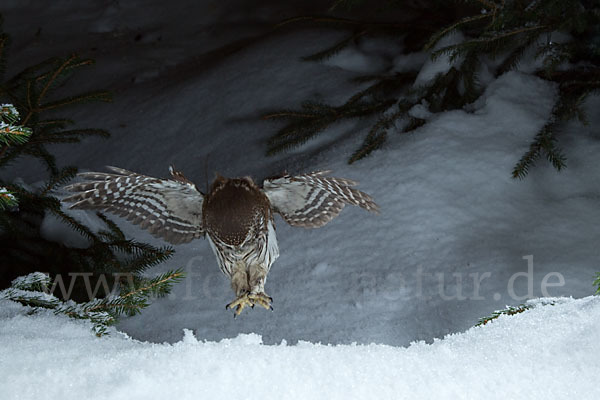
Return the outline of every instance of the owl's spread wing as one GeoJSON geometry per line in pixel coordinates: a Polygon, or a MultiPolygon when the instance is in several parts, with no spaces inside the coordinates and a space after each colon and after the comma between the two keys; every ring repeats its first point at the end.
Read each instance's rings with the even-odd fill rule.
{"type": "Polygon", "coordinates": [[[160,237],[173,244],[185,243],[199,237],[203,236],[202,221],[202,211],[203,195],[190,182],[183,181],[171,170],[172,175],[177,180],[169,180],[150,177],[115,167],[106,167],[115,173],[88,172],[79,174],[85,181],[66,186],[65,189],[76,193],[62,200],[73,204],[69,208],[88,209],[100,209],[124,217],[135,224],[139,224],[141,228],[146,229],[156,237],[160,237]]]}
{"type": "Polygon", "coordinates": [[[351,180],[326,176],[331,171],[319,171],[311,173],[295,176],[288,175],[278,178],[264,180],[263,189],[275,211],[279,213],[290,225],[311,228],[323,226],[339,214],[343,207],[347,204],[358,206],[372,212],[379,212],[378,206],[368,194],[353,188],[358,183],[351,180]]]}

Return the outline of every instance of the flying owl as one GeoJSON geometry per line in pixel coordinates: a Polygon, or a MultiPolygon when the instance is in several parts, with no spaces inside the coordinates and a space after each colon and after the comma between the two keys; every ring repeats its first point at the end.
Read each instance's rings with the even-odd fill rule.
{"type": "Polygon", "coordinates": [[[234,316],[239,315],[245,307],[252,307],[256,304],[272,311],[272,298],[264,292],[266,278],[271,266],[279,255],[274,222],[274,213],[280,214],[286,222],[293,226],[308,228],[321,227],[337,216],[346,204],[358,206],[372,212],[378,212],[378,206],[369,195],[351,187],[358,184],[352,180],[326,176],[331,171],[320,171],[294,176],[287,175],[266,179],[261,189],[250,177],[228,179],[218,175],[210,187],[208,193],[204,194],[180,172],[170,168],[171,179],[162,179],[146,176],[116,167],[108,167],[113,173],[88,172],[78,174],[84,181],[66,186],[66,190],[75,193],[62,201],[73,204],[69,208],[105,210],[125,218],[172,244],[186,243],[201,237],[206,237],[215,254],[221,271],[230,278],[232,288],[237,298],[225,307],[234,310],[234,316]]]}

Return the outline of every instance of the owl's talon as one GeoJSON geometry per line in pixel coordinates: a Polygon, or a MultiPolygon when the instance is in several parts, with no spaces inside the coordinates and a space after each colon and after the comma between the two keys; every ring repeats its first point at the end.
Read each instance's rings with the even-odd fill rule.
{"type": "Polygon", "coordinates": [[[273,310],[271,305],[272,299],[272,298],[264,293],[252,293],[248,295],[248,297],[254,304],[257,304],[268,310],[273,310]]]}
{"type": "Polygon", "coordinates": [[[226,305],[226,309],[234,309],[235,307],[234,318],[241,314],[241,313],[246,306],[250,306],[252,309],[254,305],[250,299],[248,294],[244,294],[240,296],[237,299],[230,303],[226,305]]]}

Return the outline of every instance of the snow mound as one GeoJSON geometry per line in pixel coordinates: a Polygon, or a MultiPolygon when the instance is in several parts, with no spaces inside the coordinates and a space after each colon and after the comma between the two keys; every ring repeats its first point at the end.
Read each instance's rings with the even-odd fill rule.
{"type": "Polygon", "coordinates": [[[326,345],[304,342],[291,346],[284,341],[278,345],[263,345],[261,335],[244,334],[217,342],[198,341],[191,330],[184,330],[184,339],[174,344],[156,344],[134,340],[114,330],[109,337],[95,338],[88,323],[46,313],[26,316],[28,309],[7,301],[0,302],[0,391],[3,399],[36,399],[41,398],[84,399],[164,399],[231,398],[337,399],[460,398],[595,399],[600,395],[597,383],[600,367],[597,361],[600,354],[600,297],[587,297],[582,299],[554,299],[555,305],[541,306],[514,316],[502,316],[487,325],[470,329],[464,333],[450,335],[431,344],[416,342],[405,348],[382,345],[326,345]]]}

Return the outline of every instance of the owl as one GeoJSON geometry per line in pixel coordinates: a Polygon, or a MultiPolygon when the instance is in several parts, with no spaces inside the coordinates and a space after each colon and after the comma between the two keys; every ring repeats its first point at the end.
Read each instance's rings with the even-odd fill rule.
{"type": "Polygon", "coordinates": [[[368,194],[353,188],[357,183],[352,180],[327,176],[330,171],[321,171],[293,176],[287,175],[266,179],[260,188],[250,177],[236,178],[227,178],[217,175],[206,194],[202,192],[180,172],[170,166],[171,179],[161,179],[143,175],[116,167],[107,167],[112,173],[88,172],[79,174],[83,181],[64,187],[73,194],[62,200],[72,204],[70,208],[103,210],[123,217],[142,228],[172,244],[186,243],[205,236],[215,254],[221,271],[229,278],[236,298],[225,307],[234,311],[234,316],[239,315],[244,308],[256,305],[272,310],[272,298],[265,293],[264,287],[269,270],[279,254],[273,214],[278,213],[289,225],[307,228],[321,227],[337,216],[346,204],[354,205],[378,213],[378,206],[368,194]]]}

